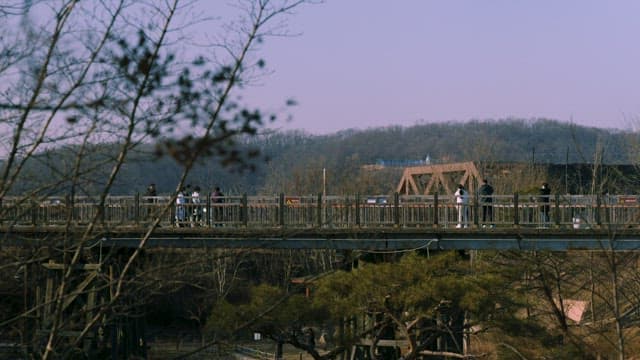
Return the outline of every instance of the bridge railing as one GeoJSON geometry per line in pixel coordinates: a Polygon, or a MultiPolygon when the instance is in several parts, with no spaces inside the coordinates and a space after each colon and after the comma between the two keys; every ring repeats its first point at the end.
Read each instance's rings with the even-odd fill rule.
{"type": "Polygon", "coordinates": [[[226,196],[222,198],[201,198],[199,203],[193,203],[191,197],[185,197],[185,204],[169,203],[171,197],[111,196],[106,198],[102,206],[96,197],[49,197],[37,200],[18,197],[5,197],[0,203],[0,222],[4,225],[62,225],[68,222],[79,225],[86,224],[95,219],[101,224],[112,226],[132,226],[148,224],[160,214],[162,209],[169,204],[170,210],[164,213],[160,221],[162,226],[204,227],[290,227],[294,228],[325,227],[336,228],[347,227],[430,227],[457,228],[459,211],[466,211],[468,222],[464,224],[472,227],[491,226],[563,227],[579,229],[609,225],[640,225],[640,204],[637,196],[621,195],[592,196],[588,195],[551,195],[546,197],[523,195],[493,195],[490,202],[472,195],[467,204],[460,206],[454,196],[432,195],[402,195],[292,196],[279,194],[266,196],[226,196]]]}

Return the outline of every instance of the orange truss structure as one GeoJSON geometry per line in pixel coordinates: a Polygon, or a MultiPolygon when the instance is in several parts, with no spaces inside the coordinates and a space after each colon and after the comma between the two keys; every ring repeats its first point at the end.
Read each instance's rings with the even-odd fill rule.
{"type": "Polygon", "coordinates": [[[412,195],[426,195],[440,193],[442,189],[446,195],[453,195],[458,184],[463,184],[473,194],[475,191],[480,176],[478,170],[473,162],[459,162],[461,163],[439,164],[418,166],[406,167],[396,191],[401,194],[412,195]]]}

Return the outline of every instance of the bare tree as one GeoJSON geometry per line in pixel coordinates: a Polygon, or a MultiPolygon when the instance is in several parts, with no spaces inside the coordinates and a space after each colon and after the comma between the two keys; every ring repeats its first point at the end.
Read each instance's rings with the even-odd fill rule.
{"type": "Polygon", "coordinates": [[[45,332],[24,331],[22,335],[29,352],[45,359],[69,356],[102,324],[109,322],[135,283],[130,278],[140,255],[161,217],[169,211],[168,203],[149,226],[136,249],[128,254],[105,258],[92,256],[92,240],[111,229],[102,221],[106,200],[125,165],[134,153],[153,144],[157,155],[169,155],[181,164],[183,171],[176,189],[181,188],[194,164],[204,156],[215,156],[222,165],[236,164],[247,165],[246,159],[256,155],[254,150],[243,151],[237,146],[242,137],[254,135],[264,124],[265,116],[258,110],[249,108],[238,100],[237,91],[261,73],[265,63],[253,53],[266,36],[286,34],[283,19],[306,0],[238,0],[233,22],[218,27],[222,33],[212,34],[203,54],[193,53],[195,46],[188,35],[191,27],[213,18],[203,14],[204,4],[189,0],[143,2],[123,0],[81,2],[77,0],[53,1],[11,1],[0,6],[0,132],[3,161],[0,170],[0,198],[19,195],[11,205],[2,207],[0,217],[32,211],[49,195],[62,195],[68,199],[64,229],[58,237],[42,239],[33,251],[13,251],[2,245],[3,257],[12,259],[3,269],[24,268],[25,301],[21,314],[3,314],[0,329],[23,321],[25,329],[37,327],[45,332]],[[95,197],[97,211],[90,222],[79,229],[73,220],[73,200],[82,195],[95,197]],[[49,181],[33,183],[32,171],[47,172],[49,181]],[[82,297],[94,297],[99,293],[109,294],[82,306],[75,304],[82,297]],[[30,287],[49,278],[44,296],[30,287]],[[54,159],[47,154],[65,148],[65,157],[54,159]],[[100,152],[99,143],[111,143],[110,151],[100,152]],[[45,270],[38,268],[49,259],[45,270]]]}

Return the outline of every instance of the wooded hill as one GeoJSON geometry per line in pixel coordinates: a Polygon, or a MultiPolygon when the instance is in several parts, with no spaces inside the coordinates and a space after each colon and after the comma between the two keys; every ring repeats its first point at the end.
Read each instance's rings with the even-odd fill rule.
{"type": "MultiPolygon", "coordinates": [[[[273,132],[245,139],[244,147],[260,150],[260,156],[223,166],[217,158],[209,158],[199,163],[189,177],[189,184],[198,185],[206,192],[219,185],[225,194],[289,193],[314,194],[321,193],[323,188],[323,169],[326,169],[326,187],[329,194],[352,193],[389,193],[394,191],[401,175],[401,167],[390,167],[374,173],[362,169],[363,165],[374,164],[380,160],[425,160],[428,156],[432,163],[471,161],[488,164],[497,163],[549,164],[562,165],[561,173],[567,164],[635,164],[640,140],[635,133],[618,130],[607,130],[543,119],[528,120],[508,119],[450,123],[424,124],[407,127],[394,126],[364,130],[346,130],[334,134],[317,136],[298,131],[284,132],[273,132]]],[[[169,157],[157,158],[150,144],[145,151],[139,152],[127,162],[112,191],[113,195],[143,193],[148,183],[155,183],[160,194],[169,194],[175,190],[181,164],[169,157]]],[[[50,150],[31,162],[18,192],[35,186],[44,179],[63,178],[65,163],[71,164],[74,146],[50,150]]],[[[114,144],[98,144],[84,165],[88,168],[109,158],[114,152],[114,144]]],[[[92,173],[83,190],[87,193],[100,186],[101,180],[92,173]]],[[[64,194],[64,180],[59,187],[50,191],[64,194]]]]}

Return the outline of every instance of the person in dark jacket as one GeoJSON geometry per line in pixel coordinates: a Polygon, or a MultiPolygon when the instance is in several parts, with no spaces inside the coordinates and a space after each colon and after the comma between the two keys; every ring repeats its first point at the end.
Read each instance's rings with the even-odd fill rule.
{"type": "Polygon", "coordinates": [[[224,210],[221,204],[224,202],[224,195],[219,187],[215,187],[214,191],[211,195],[211,199],[213,214],[214,226],[217,227],[222,226],[223,216],[223,212],[224,210]]]}
{"type": "Polygon", "coordinates": [[[486,222],[489,222],[492,227],[493,225],[493,212],[492,201],[493,203],[492,195],[494,191],[493,187],[489,184],[487,179],[483,179],[483,183],[479,189],[480,201],[482,205],[482,217],[483,227],[487,226],[486,222]]]}
{"type": "Polygon", "coordinates": [[[149,221],[150,220],[153,213],[154,208],[153,205],[157,200],[157,194],[156,187],[155,183],[151,183],[147,188],[144,195],[143,200],[143,202],[147,204],[143,206],[145,207],[146,218],[147,217],[149,221]]]}
{"type": "Polygon", "coordinates": [[[548,226],[550,218],[549,216],[550,212],[550,204],[549,206],[551,191],[549,187],[548,183],[544,182],[539,190],[538,201],[540,204],[539,208],[540,212],[540,221],[542,226],[548,226]]]}
{"type": "Polygon", "coordinates": [[[157,196],[156,186],[155,183],[151,183],[147,188],[144,196],[147,197],[153,197],[157,196]]]}

